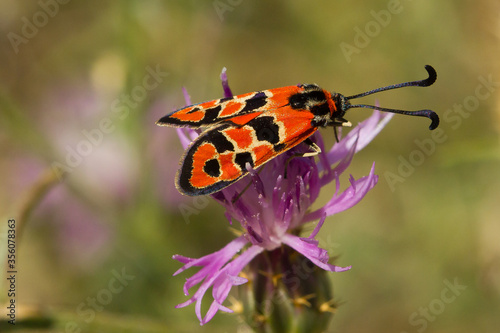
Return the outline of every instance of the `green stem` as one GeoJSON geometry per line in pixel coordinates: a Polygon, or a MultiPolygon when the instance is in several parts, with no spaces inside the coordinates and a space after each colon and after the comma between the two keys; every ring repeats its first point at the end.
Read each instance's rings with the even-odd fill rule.
{"type": "Polygon", "coordinates": [[[19,206],[18,213],[18,217],[16,220],[16,239],[19,240],[20,239],[25,228],[26,224],[30,217],[33,211],[50,190],[52,188],[60,182],[60,180],[54,171],[49,169],[44,172],[34,184],[21,202],[19,206]]]}

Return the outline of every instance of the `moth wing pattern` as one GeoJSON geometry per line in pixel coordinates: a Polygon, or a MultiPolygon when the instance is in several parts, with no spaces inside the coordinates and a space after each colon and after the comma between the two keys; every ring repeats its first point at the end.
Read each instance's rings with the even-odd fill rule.
{"type": "Polygon", "coordinates": [[[187,149],[183,157],[181,167],[176,174],[176,186],[181,193],[192,196],[197,195],[209,194],[220,190],[235,182],[248,173],[246,166],[247,162],[254,168],[258,168],[274,157],[290,149],[306,139],[316,131],[317,127],[311,126],[312,114],[301,110],[294,110],[289,107],[280,107],[262,113],[241,125],[237,125],[231,122],[224,122],[209,128],[193,141],[187,149]]]}
{"type": "Polygon", "coordinates": [[[289,102],[287,97],[301,89],[297,86],[287,86],[289,87],[278,88],[239,95],[228,98],[224,98],[196,104],[179,109],[163,117],[157,121],[158,126],[166,126],[200,128],[214,125],[223,122],[230,122],[236,125],[242,125],[257,117],[261,114],[277,108],[286,106],[289,102]]]}

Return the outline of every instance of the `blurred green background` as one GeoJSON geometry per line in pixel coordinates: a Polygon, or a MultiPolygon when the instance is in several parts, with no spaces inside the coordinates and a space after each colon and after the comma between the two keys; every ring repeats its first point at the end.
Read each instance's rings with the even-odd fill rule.
{"type": "MultiPolygon", "coordinates": [[[[348,172],[357,178],[367,174],[374,160],[379,183],[358,206],[328,219],[318,238],[331,255],[339,255],[338,265],[353,265],[349,272],[331,274],[337,301],[341,302],[331,332],[497,332],[500,325],[500,180],[499,176],[500,86],[500,6],[497,0],[421,1],[257,1],[235,0],[197,1],[27,1],[1,0],[0,7],[0,169],[1,176],[0,199],[1,234],[5,236],[8,218],[18,221],[17,291],[18,320],[31,319],[36,332],[247,332],[236,315],[218,314],[211,323],[200,328],[192,306],[176,310],[173,306],[186,300],[181,285],[195,270],[173,277],[180,264],[170,258],[175,253],[197,258],[220,248],[233,238],[221,208],[210,199],[181,197],[172,185],[182,151],[174,130],[153,125],[160,116],[184,105],[181,87],[186,87],[194,103],[221,97],[219,74],[225,65],[234,94],[302,83],[316,83],[326,89],[350,95],[385,85],[425,78],[424,64],[432,64],[438,70],[438,81],[430,88],[408,88],[369,97],[361,101],[411,110],[431,108],[442,117],[438,134],[429,131],[427,119],[395,116],[381,134],[355,158],[348,172]],[[92,311],[92,297],[102,300],[92,311]],[[454,283],[467,288],[450,290],[454,283]]],[[[355,124],[371,115],[369,110],[352,109],[346,117],[355,124]]],[[[327,201],[334,188],[324,188],[317,205],[327,201]]],[[[2,278],[1,304],[7,301],[6,280],[2,278]]],[[[1,238],[1,261],[5,267],[5,237],[1,238]]],[[[332,131],[323,130],[327,142],[334,143],[332,131]]]]}

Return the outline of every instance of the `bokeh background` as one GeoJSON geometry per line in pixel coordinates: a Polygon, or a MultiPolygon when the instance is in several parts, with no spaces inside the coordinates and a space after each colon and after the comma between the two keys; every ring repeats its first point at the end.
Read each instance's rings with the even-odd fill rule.
{"type": "MultiPolygon", "coordinates": [[[[5,264],[7,219],[14,218],[18,223],[17,289],[18,320],[28,320],[36,332],[247,332],[236,315],[218,314],[210,324],[200,327],[192,307],[173,309],[187,298],[182,293],[183,280],[195,271],[172,277],[181,264],[171,259],[175,253],[197,258],[220,248],[233,238],[221,208],[210,199],[181,197],[172,184],[182,151],[174,129],[157,127],[154,123],[161,116],[184,105],[181,87],[186,87],[194,103],[221,97],[219,74],[226,67],[234,94],[301,83],[317,83],[324,88],[350,95],[392,83],[425,78],[424,64],[432,64],[438,70],[438,81],[430,88],[408,88],[365,98],[364,102],[412,110],[430,107],[442,117],[438,136],[428,130],[428,119],[395,116],[381,134],[355,158],[348,172],[358,178],[366,174],[374,160],[381,180],[358,206],[328,219],[318,238],[331,255],[339,255],[338,264],[354,266],[349,272],[330,274],[339,306],[330,332],[497,332],[500,325],[500,180],[499,176],[500,86],[500,5],[495,0],[434,1],[430,0],[278,1],[221,0],[199,1],[47,1],[1,0],[0,5],[0,199],[2,268],[5,264]],[[109,283],[122,274],[122,286],[109,283]],[[105,301],[92,307],[92,297],[105,301]],[[464,286],[450,291],[449,283],[464,286]]],[[[349,111],[348,118],[353,124],[367,118],[371,111],[358,109],[349,111]]],[[[7,301],[6,280],[2,277],[0,303],[7,301]]],[[[317,205],[332,195],[326,188],[317,205]]],[[[325,137],[333,144],[332,131],[323,130],[325,137]]]]}

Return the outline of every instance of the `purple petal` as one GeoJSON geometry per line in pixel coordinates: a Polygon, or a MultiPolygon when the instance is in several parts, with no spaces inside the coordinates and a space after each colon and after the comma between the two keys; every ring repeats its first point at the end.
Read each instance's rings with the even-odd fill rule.
{"type": "Polygon", "coordinates": [[[218,276],[222,267],[247,243],[243,236],[241,236],[234,240],[221,250],[193,261],[184,266],[181,271],[193,266],[207,265],[201,269],[201,270],[186,281],[184,288],[185,292],[193,285],[198,283],[204,280],[200,287],[192,297],[187,301],[176,306],[176,308],[184,307],[196,301],[195,312],[200,322],[203,322],[201,311],[201,302],[203,297],[206,292],[212,285],[214,281],[218,276]]]}
{"type": "Polygon", "coordinates": [[[224,97],[229,98],[233,97],[233,95],[228,83],[228,80],[226,72],[227,70],[225,66],[222,70],[220,77],[221,81],[222,81],[222,85],[224,93],[224,97]]]}
{"type": "Polygon", "coordinates": [[[304,240],[297,236],[289,234],[286,234],[283,238],[283,243],[289,246],[295,250],[303,255],[316,265],[321,268],[328,271],[336,272],[340,272],[348,270],[352,267],[351,266],[345,267],[341,267],[333,265],[328,263],[329,258],[326,250],[318,247],[317,241],[311,241],[311,239],[304,240]]]}
{"type": "Polygon", "coordinates": [[[186,104],[186,106],[192,105],[190,96],[189,95],[186,88],[184,87],[182,87],[182,89],[184,97],[186,104]]]}
{"type": "Polygon", "coordinates": [[[372,116],[363,122],[359,140],[357,144],[356,152],[358,152],[368,145],[381,131],[387,124],[391,120],[394,115],[393,113],[388,113],[382,112],[375,110],[372,116]]]}
{"type": "Polygon", "coordinates": [[[338,195],[335,193],[331,200],[322,208],[308,214],[303,218],[303,222],[313,221],[321,217],[325,214],[329,216],[339,213],[352,207],[358,203],[376,184],[378,180],[378,176],[374,174],[374,169],[375,163],[373,163],[370,174],[357,180],[351,182],[351,186],[345,190],[342,194],[338,195]]]}
{"type": "Polygon", "coordinates": [[[315,237],[318,233],[323,225],[326,219],[326,213],[324,213],[320,220],[313,231],[309,237],[311,239],[315,238],[315,237]]]}
{"type": "Polygon", "coordinates": [[[180,140],[181,144],[185,150],[189,146],[192,141],[191,138],[188,137],[186,132],[184,128],[176,128],[177,133],[180,140]]]}
{"type": "Polygon", "coordinates": [[[328,173],[323,176],[320,181],[321,185],[323,186],[331,182],[334,178],[338,178],[338,175],[342,174],[347,168],[350,164],[353,158],[356,151],[357,144],[357,140],[358,136],[355,136],[356,140],[353,141],[352,144],[346,146],[342,148],[342,153],[337,156],[339,160],[334,162],[334,163],[338,162],[337,166],[332,170],[328,173]]]}
{"type": "Polygon", "coordinates": [[[366,146],[383,128],[388,122],[392,118],[393,114],[387,113],[380,114],[382,113],[376,109],[370,117],[359,124],[352,130],[338,143],[334,145],[326,155],[330,163],[333,164],[340,160],[352,147],[357,142],[357,144],[355,152],[358,152],[366,146]]]}
{"type": "Polygon", "coordinates": [[[228,244],[222,249],[218,251],[200,258],[196,259],[184,257],[185,256],[176,255],[172,258],[186,264],[174,273],[174,276],[184,271],[189,268],[196,266],[205,266],[190,278],[187,279],[185,285],[185,292],[192,286],[203,280],[206,277],[212,275],[231,259],[247,242],[247,241],[242,235],[228,244]]]}
{"type": "MultiPolygon", "coordinates": [[[[212,293],[214,300],[211,305],[204,318],[200,322],[201,326],[211,320],[218,310],[221,310],[229,312],[234,312],[231,310],[222,306],[222,305],[233,285],[237,285],[248,282],[247,280],[238,276],[243,268],[248,265],[248,263],[260,253],[264,251],[262,247],[255,245],[253,245],[245,251],[238,257],[229,263],[220,271],[213,283],[213,291],[212,293]]],[[[200,300],[200,306],[201,304],[201,298],[200,300]]]]}
{"type": "Polygon", "coordinates": [[[201,282],[203,282],[193,296],[187,301],[177,305],[176,308],[181,308],[196,302],[195,311],[201,325],[211,320],[218,310],[227,311],[232,311],[222,305],[233,285],[239,285],[247,282],[246,279],[238,276],[243,268],[257,255],[262,252],[264,248],[254,245],[245,251],[239,256],[231,261],[231,260],[243,247],[247,242],[244,236],[241,236],[231,242],[222,249],[209,255],[196,259],[175,255],[174,259],[186,264],[173,275],[176,275],[191,267],[198,266],[203,266],[203,268],[186,280],[184,287],[185,294],[193,286],[201,282]],[[210,287],[214,288],[212,292],[214,299],[207,314],[202,319],[201,310],[201,303],[204,295],[210,287]]]}
{"type": "Polygon", "coordinates": [[[262,180],[256,170],[251,167],[250,163],[247,162],[245,166],[251,177],[253,185],[258,195],[263,196],[261,197],[265,198],[264,184],[263,184],[262,180]]]}

